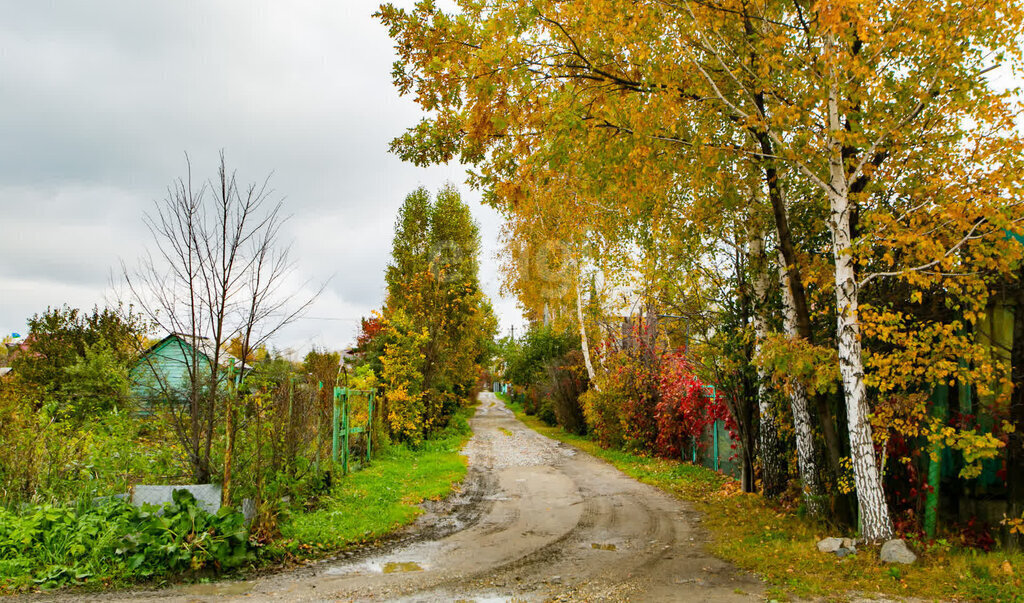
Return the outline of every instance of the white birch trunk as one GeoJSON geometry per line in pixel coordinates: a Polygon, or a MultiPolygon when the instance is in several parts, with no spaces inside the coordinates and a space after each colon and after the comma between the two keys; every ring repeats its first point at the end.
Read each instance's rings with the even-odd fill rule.
{"type": "MultiPolygon", "coordinates": [[[[764,496],[775,497],[785,490],[785,476],[782,453],[778,432],[778,422],[770,402],[768,383],[769,377],[763,367],[758,367],[758,394],[759,428],[758,437],[762,469],[762,484],[764,496]]],[[[753,286],[755,297],[755,310],[752,315],[755,331],[755,356],[760,354],[761,346],[768,333],[767,321],[764,314],[769,285],[769,278],[766,268],[763,233],[758,229],[748,224],[748,260],[751,267],[753,286]]]]}
{"type": "Polygon", "coordinates": [[[837,303],[837,341],[841,376],[847,412],[851,456],[862,536],[869,541],[880,541],[891,537],[893,529],[875,456],[866,395],[858,314],[858,289],[852,252],[852,240],[850,222],[851,205],[841,143],[836,135],[842,132],[838,104],[838,94],[834,83],[836,76],[833,72],[829,90],[828,105],[829,133],[829,196],[830,210],[829,224],[832,235],[837,303]]]}
{"type": "MultiPolygon", "coordinates": [[[[822,496],[816,468],[813,434],[808,409],[808,399],[806,389],[798,379],[791,384],[790,399],[793,418],[797,453],[798,468],[803,488],[804,499],[808,514],[812,516],[819,516],[823,515],[822,496]]],[[[791,338],[797,338],[796,313],[786,262],[780,251],[778,255],[778,268],[783,298],[783,326],[785,334],[791,338]]]]}
{"type": "Polygon", "coordinates": [[[599,391],[595,379],[595,371],[591,360],[588,340],[582,307],[581,292],[579,284],[579,278],[575,279],[577,317],[580,331],[582,352],[589,380],[592,388],[599,391]]]}

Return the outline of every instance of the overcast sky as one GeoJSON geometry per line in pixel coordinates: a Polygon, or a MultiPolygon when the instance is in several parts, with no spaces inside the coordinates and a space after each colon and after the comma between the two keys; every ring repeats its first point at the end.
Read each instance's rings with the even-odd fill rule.
{"type": "Polygon", "coordinates": [[[242,182],[257,181],[273,171],[271,185],[285,200],[298,282],[332,280],[308,315],[277,336],[275,345],[302,353],[313,344],[337,349],[353,340],[358,318],[381,306],[395,214],[405,195],[421,184],[434,191],[448,181],[458,186],[480,225],[484,246],[480,280],[496,307],[504,330],[522,321],[513,301],[499,298],[495,240],[502,220],[465,185],[465,171],[457,165],[422,169],[403,163],[386,151],[389,141],[420,118],[412,101],[399,98],[389,79],[394,50],[384,28],[370,16],[378,2],[359,0],[325,2],[209,1],[0,1],[0,221],[0,335],[24,331],[27,317],[62,304],[86,308],[111,300],[110,279],[122,258],[131,265],[150,241],[142,217],[185,170],[184,152],[191,157],[194,174],[214,176],[221,148],[242,182]]]}

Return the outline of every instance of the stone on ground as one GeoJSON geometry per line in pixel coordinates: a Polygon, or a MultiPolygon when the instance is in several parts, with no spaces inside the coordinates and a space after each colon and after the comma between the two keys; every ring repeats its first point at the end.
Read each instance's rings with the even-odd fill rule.
{"type": "Polygon", "coordinates": [[[888,541],[881,546],[880,558],[883,562],[890,563],[912,564],[916,561],[917,557],[907,546],[903,539],[894,539],[888,541]]]}
{"type": "Polygon", "coordinates": [[[192,493],[196,500],[198,506],[212,514],[216,514],[221,505],[221,486],[214,484],[202,484],[200,485],[174,485],[170,486],[156,485],[137,485],[133,487],[131,502],[136,506],[140,507],[144,504],[162,505],[173,501],[173,492],[177,490],[186,490],[192,493]]]}

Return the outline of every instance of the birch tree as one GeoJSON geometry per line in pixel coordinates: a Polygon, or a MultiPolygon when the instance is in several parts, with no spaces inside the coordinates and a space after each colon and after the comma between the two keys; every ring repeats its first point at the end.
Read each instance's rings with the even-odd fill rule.
{"type": "MultiPolygon", "coordinates": [[[[769,377],[763,367],[759,367],[758,392],[759,436],[759,445],[761,452],[762,478],[764,485],[764,495],[776,498],[786,486],[784,461],[785,457],[779,437],[779,422],[772,404],[772,393],[769,387],[769,377]]],[[[765,247],[764,235],[753,216],[747,226],[747,251],[753,289],[754,310],[752,316],[754,324],[755,342],[755,355],[759,355],[761,346],[767,337],[769,328],[766,307],[768,303],[770,280],[769,265],[765,247]]]]}

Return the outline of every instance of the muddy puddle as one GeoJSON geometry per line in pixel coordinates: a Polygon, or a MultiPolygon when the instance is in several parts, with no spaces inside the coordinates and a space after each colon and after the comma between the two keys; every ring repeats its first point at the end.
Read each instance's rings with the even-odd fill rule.
{"type": "Polygon", "coordinates": [[[229,597],[249,594],[253,589],[254,585],[249,582],[223,582],[221,583],[197,584],[186,586],[182,590],[189,595],[203,597],[229,597]]]}
{"type": "Polygon", "coordinates": [[[382,567],[382,572],[386,574],[397,573],[414,572],[423,571],[422,566],[416,562],[410,561],[406,562],[387,562],[382,567]]]}

